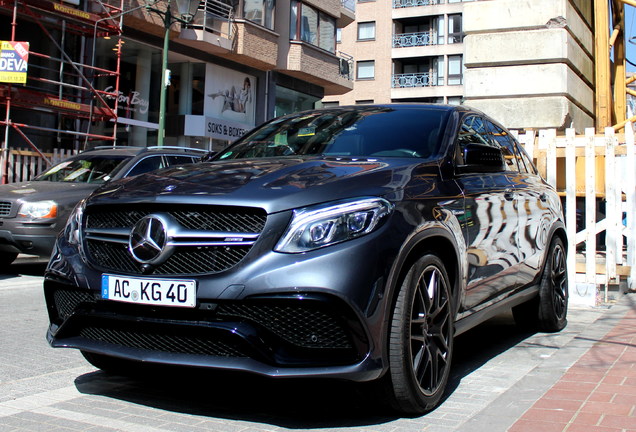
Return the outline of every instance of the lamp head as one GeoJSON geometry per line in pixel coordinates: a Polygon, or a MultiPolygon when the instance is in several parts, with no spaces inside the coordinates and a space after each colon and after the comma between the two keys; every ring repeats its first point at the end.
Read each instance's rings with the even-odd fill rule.
{"type": "Polygon", "coordinates": [[[198,10],[199,6],[199,0],[176,0],[177,8],[179,14],[181,18],[184,22],[189,23],[192,21],[198,10]]]}

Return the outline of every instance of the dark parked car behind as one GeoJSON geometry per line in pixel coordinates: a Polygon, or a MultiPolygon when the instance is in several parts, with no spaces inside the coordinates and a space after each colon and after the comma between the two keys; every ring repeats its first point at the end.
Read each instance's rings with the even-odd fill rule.
{"type": "Polygon", "coordinates": [[[45,293],[50,319],[48,339],[52,346],[79,348],[90,363],[107,371],[128,373],[142,362],[237,370],[275,377],[322,377],[374,383],[395,409],[414,414],[432,409],[442,398],[452,362],[454,336],[511,307],[518,322],[554,332],[566,326],[568,290],[565,266],[565,232],[559,198],[508,131],[483,114],[464,107],[435,105],[369,105],[302,112],[273,120],[252,131],[211,161],[188,168],[176,167],[106,184],[77,208],[58,242],[45,275],[45,293]]]}
{"type": "Polygon", "coordinates": [[[95,148],[69,158],[55,165],[31,181],[0,185],[0,269],[12,263],[20,252],[49,258],[58,232],[63,228],[73,207],[81,200],[106,181],[137,175],[145,172],[178,164],[197,162],[203,154],[201,150],[169,147],[120,147],[95,148]]]}

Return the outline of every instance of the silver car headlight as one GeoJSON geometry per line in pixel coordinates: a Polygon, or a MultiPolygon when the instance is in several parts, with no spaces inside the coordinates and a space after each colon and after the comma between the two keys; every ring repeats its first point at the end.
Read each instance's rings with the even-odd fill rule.
{"type": "Polygon", "coordinates": [[[64,236],[68,243],[72,245],[80,245],[81,238],[80,237],[82,215],[83,215],[85,200],[81,200],[75,207],[70,216],[64,229],[64,236]]]}
{"type": "Polygon", "coordinates": [[[58,207],[56,202],[51,200],[44,200],[46,201],[27,202],[23,203],[20,208],[18,212],[19,216],[32,218],[37,219],[51,219],[57,217],[57,211],[58,207]]]}
{"type": "Polygon", "coordinates": [[[276,246],[274,251],[288,253],[300,253],[328,246],[366,235],[374,231],[393,210],[393,205],[383,198],[364,198],[362,199],[342,201],[294,210],[291,222],[276,246]]]}

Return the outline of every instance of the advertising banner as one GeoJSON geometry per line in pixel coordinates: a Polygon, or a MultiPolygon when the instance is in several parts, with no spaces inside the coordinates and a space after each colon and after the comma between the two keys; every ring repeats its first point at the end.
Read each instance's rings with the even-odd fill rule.
{"type": "Polygon", "coordinates": [[[29,51],[29,42],[0,41],[0,82],[11,83],[25,84],[27,80],[28,57],[29,51]]]}
{"type": "Polygon", "coordinates": [[[206,64],[206,71],[204,113],[205,119],[205,125],[204,136],[223,140],[234,141],[255,126],[255,115],[256,105],[255,100],[256,80],[254,76],[245,74],[213,64],[206,64]]]}

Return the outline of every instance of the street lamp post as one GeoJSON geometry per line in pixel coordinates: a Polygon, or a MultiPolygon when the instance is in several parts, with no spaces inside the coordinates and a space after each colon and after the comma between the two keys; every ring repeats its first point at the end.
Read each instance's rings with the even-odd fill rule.
{"type": "Polygon", "coordinates": [[[166,0],[166,11],[147,6],[147,9],[158,14],[163,18],[165,31],[162,52],[162,68],[160,77],[161,83],[158,129],[157,146],[163,146],[165,135],[165,123],[167,88],[169,81],[167,74],[170,26],[177,22],[184,24],[189,24],[193,19],[197,12],[199,5],[199,0],[175,0],[179,16],[173,16],[171,8],[171,0],[166,0]]]}

